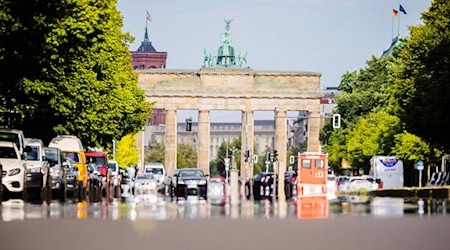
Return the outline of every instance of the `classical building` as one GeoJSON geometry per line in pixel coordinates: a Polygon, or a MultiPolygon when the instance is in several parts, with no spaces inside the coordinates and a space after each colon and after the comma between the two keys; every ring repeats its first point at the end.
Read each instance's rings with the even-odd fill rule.
{"type": "MultiPolygon", "coordinates": [[[[210,156],[210,160],[214,160],[217,156],[219,148],[223,142],[231,142],[235,139],[240,137],[242,132],[242,123],[217,123],[211,122],[210,125],[211,130],[210,133],[210,148],[209,152],[210,156]]],[[[274,150],[275,128],[275,120],[254,120],[254,144],[257,154],[261,154],[268,150],[274,150]]],[[[186,144],[192,146],[195,150],[197,147],[198,123],[194,122],[192,124],[192,131],[186,131],[185,127],[186,123],[177,123],[177,144],[186,144]]],[[[165,124],[146,126],[145,143],[147,148],[150,148],[152,143],[158,142],[159,143],[163,142],[165,138],[165,124]]]]}

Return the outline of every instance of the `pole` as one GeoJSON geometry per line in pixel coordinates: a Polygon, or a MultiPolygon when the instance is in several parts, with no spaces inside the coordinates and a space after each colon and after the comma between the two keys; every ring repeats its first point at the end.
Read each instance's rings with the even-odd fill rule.
{"type": "MultiPolygon", "coordinates": [[[[226,204],[228,207],[229,203],[229,182],[228,178],[229,170],[229,166],[225,166],[226,179],[225,188],[226,204]]],[[[226,147],[226,159],[230,159],[228,157],[228,142],[227,140],[226,147]]]]}
{"type": "Polygon", "coordinates": [[[275,207],[275,204],[277,200],[276,196],[277,194],[277,181],[276,183],[277,175],[277,163],[279,163],[274,161],[273,164],[274,179],[273,180],[273,189],[272,187],[273,193],[273,203],[275,207]]]}
{"type": "Polygon", "coordinates": [[[399,13],[397,17],[398,17],[398,33],[397,35],[399,38],[400,34],[400,19],[401,13],[399,13]]]}
{"type": "Polygon", "coordinates": [[[113,161],[117,160],[115,159],[116,153],[116,144],[115,139],[112,140],[113,144],[113,161]]]}
{"type": "Polygon", "coordinates": [[[422,171],[424,170],[420,169],[419,172],[419,187],[422,187],[422,171]]]}
{"type": "Polygon", "coordinates": [[[144,169],[145,161],[145,147],[144,149],[145,143],[144,144],[145,136],[145,129],[140,133],[142,133],[141,138],[142,141],[141,146],[141,158],[142,158],[141,163],[141,167],[142,171],[144,169]]]}
{"type": "Polygon", "coordinates": [[[391,20],[392,18],[392,22],[391,29],[392,27],[391,36],[391,41],[392,41],[394,37],[393,38],[394,30],[394,15],[390,15],[392,16],[391,20]]]}

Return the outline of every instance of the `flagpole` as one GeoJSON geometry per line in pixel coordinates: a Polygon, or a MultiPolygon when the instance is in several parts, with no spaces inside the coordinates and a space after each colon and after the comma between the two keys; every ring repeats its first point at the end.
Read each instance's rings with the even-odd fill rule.
{"type": "Polygon", "coordinates": [[[401,13],[398,13],[398,32],[397,37],[401,36],[400,35],[400,19],[401,13]]]}
{"type": "Polygon", "coordinates": [[[391,40],[393,40],[394,36],[393,38],[394,30],[394,15],[390,15],[392,16],[392,22],[391,29],[392,27],[391,36],[391,40]]]}

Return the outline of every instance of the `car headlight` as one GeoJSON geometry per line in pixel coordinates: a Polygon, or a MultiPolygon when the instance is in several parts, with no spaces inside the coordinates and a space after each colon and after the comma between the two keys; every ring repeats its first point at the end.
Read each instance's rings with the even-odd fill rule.
{"type": "Polygon", "coordinates": [[[180,184],[184,184],[184,180],[179,179],[177,183],[180,184]]]}
{"type": "Polygon", "coordinates": [[[9,176],[13,176],[19,174],[21,170],[19,169],[21,168],[16,168],[11,170],[10,170],[8,174],[9,176]]]}
{"type": "Polygon", "coordinates": [[[201,185],[205,185],[206,184],[206,180],[200,180],[198,184],[201,185]]]}

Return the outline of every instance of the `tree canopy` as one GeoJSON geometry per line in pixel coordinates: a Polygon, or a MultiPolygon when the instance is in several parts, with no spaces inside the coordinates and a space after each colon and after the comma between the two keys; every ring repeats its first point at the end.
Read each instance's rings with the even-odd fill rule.
{"type": "Polygon", "coordinates": [[[0,79],[0,112],[4,113],[0,118],[0,126],[8,126],[24,130],[27,137],[37,137],[47,142],[57,134],[72,134],[80,138],[85,145],[111,148],[112,140],[140,130],[150,113],[150,104],[145,101],[144,93],[137,85],[137,77],[133,72],[128,44],[132,39],[131,35],[121,32],[122,18],[115,6],[117,1],[95,0],[71,0],[42,2],[19,0],[3,0],[0,4],[0,66],[5,73],[0,79]]]}
{"type": "Polygon", "coordinates": [[[450,104],[450,2],[446,0],[434,0],[428,10],[422,14],[423,24],[410,28],[411,36],[404,44],[404,49],[399,53],[393,73],[395,80],[390,92],[390,102],[395,108],[395,113],[405,122],[407,130],[430,143],[448,151],[450,147],[450,129],[449,131],[450,118],[448,110],[450,104]]]}

